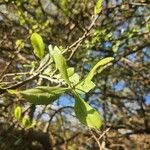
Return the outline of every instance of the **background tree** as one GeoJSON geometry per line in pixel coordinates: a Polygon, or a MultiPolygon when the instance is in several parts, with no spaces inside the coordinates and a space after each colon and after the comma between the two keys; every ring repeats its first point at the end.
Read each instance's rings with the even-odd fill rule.
{"type": "Polygon", "coordinates": [[[148,150],[150,147],[149,137],[150,131],[150,93],[149,82],[150,38],[150,3],[145,0],[137,0],[133,1],[123,0],[103,0],[102,11],[96,15],[95,8],[97,1],[81,0],[21,0],[0,0],[0,7],[0,82],[0,130],[0,150],[11,149],[37,149],[43,150],[56,149],[120,149],[127,149],[148,150]],[[75,68],[75,70],[81,77],[85,77],[94,65],[103,58],[108,57],[114,57],[116,60],[108,64],[103,72],[97,71],[94,81],[96,85],[95,89],[86,94],[84,98],[94,107],[98,110],[103,119],[103,127],[100,131],[90,130],[77,121],[73,109],[74,98],[68,93],[61,96],[59,100],[50,105],[44,106],[31,104],[21,97],[11,94],[6,89],[21,90],[27,89],[40,85],[51,85],[55,84],[46,79],[41,80],[41,71],[35,74],[38,65],[40,61],[34,54],[30,39],[32,33],[37,32],[42,36],[45,46],[45,53],[48,53],[48,45],[52,44],[57,46],[61,49],[65,49],[64,57],[68,60],[66,64],[75,68]],[[19,105],[22,109],[22,115],[29,116],[23,124],[29,124],[33,121],[32,128],[27,128],[14,117],[14,109],[19,105]]]}

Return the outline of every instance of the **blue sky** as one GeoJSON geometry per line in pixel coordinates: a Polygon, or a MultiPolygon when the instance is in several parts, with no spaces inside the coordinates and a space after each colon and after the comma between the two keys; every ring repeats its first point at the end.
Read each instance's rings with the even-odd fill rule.
{"type": "Polygon", "coordinates": [[[149,92],[146,96],[145,94],[145,101],[147,105],[150,105],[150,94],[149,92]]]}

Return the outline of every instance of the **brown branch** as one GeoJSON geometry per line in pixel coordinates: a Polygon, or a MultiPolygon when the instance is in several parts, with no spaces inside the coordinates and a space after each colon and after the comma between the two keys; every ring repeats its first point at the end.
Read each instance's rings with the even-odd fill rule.
{"type": "Polygon", "coordinates": [[[81,133],[77,133],[75,134],[71,137],[67,139],[62,141],[55,144],[54,145],[53,147],[56,147],[57,145],[61,145],[65,143],[66,142],[64,141],[69,142],[79,136],[81,133]]]}
{"type": "Polygon", "coordinates": [[[49,62],[42,67],[38,68],[33,75],[32,75],[25,80],[23,81],[21,81],[11,86],[7,87],[3,89],[0,89],[0,94],[2,94],[6,92],[7,92],[7,90],[19,88],[20,87],[27,83],[36,79],[43,70],[44,72],[44,68],[45,69],[52,63],[49,59],[49,62]]]}
{"type": "Polygon", "coordinates": [[[71,108],[73,109],[73,107],[69,106],[64,106],[66,107],[62,107],[57,110],[52,114],[47,127],[46,131],[48,132],[52,121],[55,115],[60,112],[64,109],[71,108]]]}
{"type": "MultiPolygon", "coordinates": [[[[65,49],[63,53],[65,53],[69,51],[70,49],[71,53],[69,57],[68,60],[70,60],[80,45],[90,34],[91,29],[93,28],[101,13],[97,14],[99,15],[96,15],[87,29],[81,37],[76,41],[68,47],[65,49]],[[72,51],[71,49],[74,47],[74,48],[72,51]]],[[[101,18],[102,20],[104,19],[102,18],[101,18]]]]}

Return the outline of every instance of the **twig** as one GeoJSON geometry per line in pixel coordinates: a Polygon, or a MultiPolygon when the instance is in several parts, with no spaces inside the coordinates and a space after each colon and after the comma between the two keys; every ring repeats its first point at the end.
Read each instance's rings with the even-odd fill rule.
{"type": "Polygon", "coordinates": [[[136,2],[130,2],[129,4],[133,5],[142,6],[150,6],[150,3],[142,3],[138,2],[140,3],[136,2]]]}
{"type": "Polygon", "coordinates": [[[18,73],[14,73],[4,74],[2,78],[1,77],[0,82],[4,80],[5,77],[8,77],[21,75],[26,75],[30,73],[28,72],[20,72],[18,73]]]}
{"type": "Polygon", "coordinates": [[[111,127],[108,128],[102,133],[98,139],[99,140],[109,131],[111,127]]]}
{"type": "Polygon", "coordinates": [[[65,53],[70,50],[74,47],[74,48],[71,52],[70,56],[69,56],[68,60],[70,60],[80,45],[90,34],[91,29],[92,29],[95,24],[101,13],[100,11],[100,13],[96,15],[87,29],[88,30],[85,30],[84,34],[76,41],[68,47],[65,49],[63,53],[65,53]]]}
{"type": "Polygon", "coordinates": [[[53,85],[60,85],[64,87],[67,87],[67,84],[65,82],[58,79],[54,79],[49,77],[49,76],[44,75],[40,75],[38,76],[44,79],[48,79],[46,80],[51,81],[49,82],[53,85]]]}
{"type": "Polygon", "coordinates": [[[26,79],[27,80],[21,81],[15,84],[4,89],[0,89],[0,94],[2,94],[6,92],[8,92],[6,91],[10,89],[14,89],[18,88],[23,85],[37,78],[41,72],[49,66],[52,62],[49,60],[49,62],[42,67],[41,66],[39,70],[39,67],[36,72],[35,70],[35,73],[26,79]]]}
{"type": "Polygon", "coordinates": [[[74,107],[68,106],[64,106],[66,107],[62,107],[55,111],[52,115],[50,119],[46,130],[48,131],[46,132],[48,132],[52,121],[54,117],[57,113],[62,111],[63,109],[72,108],[74,107]]]}
{"type": "Polygon", "coordinates": [[[14,53],[11,57],[10,60],[6,65],[3,70],[0,74],[0,78],[2,79],[6,71],[12,63],[15,57],[20,51],[20,49],[16,48],[17,49],[15,53],[14,51],[14,53]]]}
{"type": "Polygon", "coordinates": [[[94,138],[98,145],[99,149],[100,150],[102,150],[102,147],[99,140],[95,135],[94,132],[92,137],[94,138]]]}

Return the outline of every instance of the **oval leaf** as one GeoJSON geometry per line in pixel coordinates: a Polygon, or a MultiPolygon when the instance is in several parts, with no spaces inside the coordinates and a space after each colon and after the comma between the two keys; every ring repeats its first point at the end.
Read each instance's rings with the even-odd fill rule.
{"type": "Polygon", "coordinates": [[[22,125],[26,128],[30,128],[32,126],[32,122],[30,118],[28,117],[30,116],[24,116],[22,120],[22,125]]]}
{"type": "Polygon", "coordinates": [[[53,50],[51,47],[51,45],[49,49],[52,56],[56,65],[56,67],[59,71],[61,75],[62,79],[63,79],[68,83],[69,83],[69,79],[67,71],[66,61],[61,52],[57,46],[55,46],[53,50]]]}
{"type": "Polygon", "coordinates": [[[21,95],[31,103],[35,104],[36,105],[46,105],[51,103],[55,101],[61,94],[65,92],[66,88],[56,87],[40,86],[37,87],[32,89],[25,90],[20,92],[21,95]]]}
{"type": "Polygon", "coordinates": [[[95,7],[95,15],[99,14],[101,12],[102,8],[102,1],[104,0],[98,0],[95,7]]]}
{"type": "Polygon", "coordinates": [[[45,47],[42,37],[37,33],[33,33],[31,36],[31,43],[34,49],[34,53],[38,58],[42,59],[44,55],[44,51],[45,47]]]}
{"type": "Polygon", "coordinates": [[[21,107],[17,106],[14,111],[14,115],[17,120],[20,120],[21,119],[22,111],[21,107]]]}
{"type": "Polygon", "coordinates": [[[85,80],[85,81],[89,81],[92,80],[93,76],[94,77],[96,71],[99,67],[103,67],[99,69],[101,69],[101,71],[104,67],[106,65],[110,62],[114,60],[114,58],[112,57],[107,57],[103,59],[98,62],[92,69],[87,76],[85,80]]]}
{"type": "Polygon", "coordinates": [[[102,125],[102,121],[100,117],[98,112],[94,109],[79,96],[77,95],[74,97],[76,97],[75,104],[74,108],[76,116],[79,120],[82,123],[91,128],[98,129],[98,130],[100,129],[102,125]]]}

